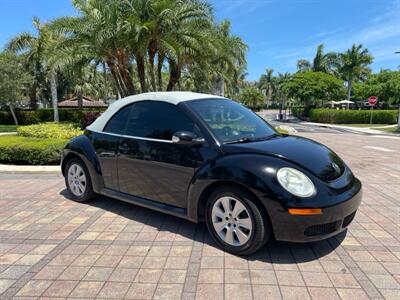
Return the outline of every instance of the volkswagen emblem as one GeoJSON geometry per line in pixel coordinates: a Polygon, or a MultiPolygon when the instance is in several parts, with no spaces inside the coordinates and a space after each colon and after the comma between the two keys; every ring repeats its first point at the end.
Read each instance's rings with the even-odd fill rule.
{"type": "Polygon", "coordinates": [[[336,173],[340,174],[341,170],[339,166],[335,163],[333,163],[331,164],[333,169],[334,169],[336,173]]]}

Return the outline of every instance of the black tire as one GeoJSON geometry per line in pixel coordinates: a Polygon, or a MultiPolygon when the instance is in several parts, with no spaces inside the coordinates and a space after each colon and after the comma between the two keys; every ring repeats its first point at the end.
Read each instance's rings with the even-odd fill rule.
{"type": "Polygon", "coordinates": [[[207,203],[206,210],[206,221],[207,227],[212,237],[218,245],[226,251],[236,255],[249,255],[254,253],[264,246],[271,238],[272,232],[268,218],[259,207],[253,195],[242,189],[235,186],[224,186],[219,188],[218,188],[212,192],[207,203]],[[223,197],[232,197],[240,201],[240,203],[244,205],[250,216],[253,228],[248,241],[242,245],[235,246],[227,243],[219,236],[214,227],[212,219],[212,210],[216,202],[223,197]]]}
{"type": "Polygon", "coordinates": [[[81,160],[76,158],[72,158],[67,162],[64,173],[65,183],[68,191],[72,197],[72,199],[78,202],[88,202],[92,200],[95,196],[95,194],[93,190],[91,179],[89,172],[86,166],[81,160]],[[70,168],[74,166],[75,165],[79,165],[82,170],[86,178],[86,183],[84,191],[81,195],[77,195],[72,189],[68,181],[68,175],[70,168]]]}

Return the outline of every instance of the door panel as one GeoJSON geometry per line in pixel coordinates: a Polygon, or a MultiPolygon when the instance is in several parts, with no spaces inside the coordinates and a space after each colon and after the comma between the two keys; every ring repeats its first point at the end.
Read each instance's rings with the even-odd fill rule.
{"type": "Polygon", "coordinates": [[[117,155],[118,147],[120,140],[120,136],[111,135],[103,133],[92,133],[93,145],[99,160],[104,182],[105,187],[115,190],[119,189],[118,183],[117,162],[117,155]]]}
{"type": "Polygon", "coordinates": [[[186,207],[186,196],[187,190],[194,173],[195,168],[202,163],[202,158],[199,147],[186,145],[180,145],[164,142],[143,140],[125,137],[121,142],[124,148],[128,148],[128,151],[120,150],[118,161],[119,183],[121,193],[122,192],[161,202],[178,207],[186,207]]]}
{"type": "Polygon", "coordinates": [[[165,102],[153,101],[142,101],[134,104],[129,116],[125,134],[119,145],[118,172],[120,191],[129,194],[161,202],[178,207],[186,207],[186,196],[187,190],[194,173],[194,169],[203,162],[199,146],[179,145],[172,143],[172,135],[179,131],[194,131],[195,127],[194,123],[179,107],[165,102]]]}
{"type": "Polygon", "coordinates": [[[119,189],[118,181],[117,160],[118,147],[120,144],[120,140],[125,130],[129,114],[132,108],[132,104],[122,108],[117,112],[113,116],[106,125],[103,133],[93,133],[93,145],[100,162],[105,187],[111,189],[118,191],[119,189]]]}

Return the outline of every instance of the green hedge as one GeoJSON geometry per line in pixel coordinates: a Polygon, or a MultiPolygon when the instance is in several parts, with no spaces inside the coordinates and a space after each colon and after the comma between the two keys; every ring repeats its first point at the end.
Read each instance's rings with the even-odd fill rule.
{"type": "Polygon", "coordinates": [[[30,138],[13,135],[9,136],[0,136],[0,163],[19,164],[41,165],[58,164],[60,161],[60,154],[67,142],[67,140],[55,139],[40,139],[30,138]]]}
{"type": "MultiPolygon", "coordinates": [[[[312,109],[310,112],[310,121],[315,122],[321,123],[342,124],[366,124],[370,123],[371,110],[347,110],[325,109],[312,109]]],[[[377,124],[393,124],[397,123],[398,111],[396,110],[372,110],[372,123],[377,124]]]]}
{"type": "MultiPolygon", "coordinates": [[[[20,125],[27,125],[53,121],[53,109],[39,109],[37,110],[17,110],[16,113],[17,118],[20,125]]],[[[88,112],[101,112],[105,109],[86,109],[82,110],[76,109],[59,109],[59,117],[61,122],[68,122],[80,124],[84,118],[85,114],[88,112]]],[[[0,124],[6,125],[7,124],[11,125],[15,123],[14,122],[11,113],[8,111],[0,111],[0,124]]]]}
{"type": "Polygon", "coordinates": [[[39,138],[62,139],[70,139],[83,133],[83,131],[78,128],[74,125],[70,123],[42,123],[38,124],[23,126],[19,126],[17,129],[18,135],[26,137],[39,138]]]}

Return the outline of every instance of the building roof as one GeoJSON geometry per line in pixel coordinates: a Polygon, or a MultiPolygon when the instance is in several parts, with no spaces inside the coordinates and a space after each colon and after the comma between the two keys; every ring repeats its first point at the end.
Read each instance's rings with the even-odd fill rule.
{"type": "Polygon", "coordinates": [[[150,92],[131,96],[121,99],[112,103],[106,111],[93,123],[87,129],[98,131],[102,131],[104,127],[110,118],[118,111],[123,107],[129,104],[139,101],[161,101],[176,105],[182,102],[194,100],[215,98],[224,99],[223,97],[212,95],[189,92],[150,92]]]}
{"type": "MultiPolygon", "coordinates": [[[[84,96],[83,95],[82,107],[88,107],[92,108],[99,107],[107,107],[107,104],[105,103],[101,100],[94,100],[88,97],[84,96]]],[[[62,101],[58,103],[58,107],[65,108],[78,108],[79,106],[78,97],[75,97],[70,99],[62,101]]]]}

